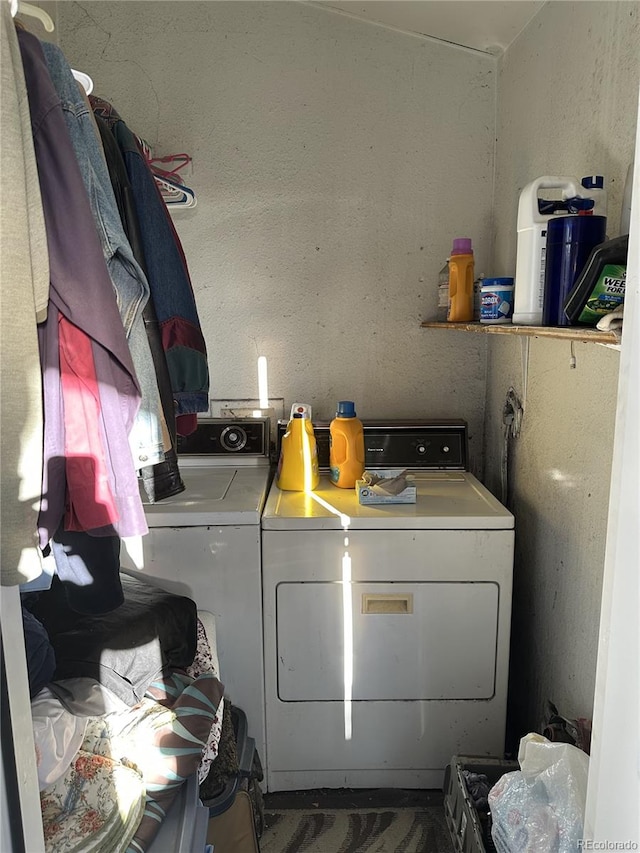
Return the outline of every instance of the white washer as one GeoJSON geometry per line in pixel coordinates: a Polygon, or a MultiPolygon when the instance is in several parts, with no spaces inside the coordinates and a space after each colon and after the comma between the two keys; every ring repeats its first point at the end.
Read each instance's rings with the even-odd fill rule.
{"type": "MultiPolygon", "coordinates": [[[[466,440],[457,424],[452,434],[425,425],[369,432],[365,423],[367,459],[413,465],[419,494],[415,504],[360,506],[354,490],[336,489],[324,475],[315,493],[282,492],[273,484],[262,517],[267,755],[267,786],[270,791],[324,787],[442,787],[444,769],[454,754],[504,755],[514,539],[514,517],[467,470],[423,470],[420,466],[464,467],[466,440]]],[[[317,433],[320,448],[327,437],[317,433]]]]}
{"type": "Polygon", "coordinates": [[[123,540],[121,563],[127,571],[172,592],[188,596],[196,602],[198,609],[214,614],[220,670],[226,697],[245,712],[260,756],[265,754],[260,518],[270,479],[268,451],[269,432],[268,419],[237,421],[202,419],[194,435],[180,441],[179,464],[186,491],[144,507],[150,531],[147,535],[123,540]]]}

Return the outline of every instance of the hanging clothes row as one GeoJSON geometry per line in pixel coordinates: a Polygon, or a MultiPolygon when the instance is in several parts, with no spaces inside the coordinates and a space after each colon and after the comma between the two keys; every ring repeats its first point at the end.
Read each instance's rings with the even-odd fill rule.
{"type": "MultiPolygon", "coordinates": [[[[2,227],[16,244],[6,265],[3,245],[3,305],[8,294],[12,300],[12,319],[20,333],[11,337],[11,363],[25,383],[31,409],[6,452],[3,432],[2,524],[11,523],[9,542],[2,544],[2,584],[23,583],[40,574],[40,556],[52,548],[58,575],[67,585],[71,603],[84,612],[100,612],[118,605],[123,598],[119,584],[119,541],[122,536],[145,534],[147,528],[138,483],[141,477],[148,500],[157,501],[183,490],[176,454],[177,433],[187,434],[195,428],[197,413],[209,409],[209,380],[206,349],[185,257],[177,234],[138,139],[111,105],[82,90],[60,48],[13,26],[7,3],[2,3],[3,95],[2,162],[3,195],[10,168],[14,170],[13,222],[3,204],[2,227]],[[41,369],[34,376],[34,340],[41,369]],[[38,474],[42,486],[34,493],[38,474]]],[[[3,310],[3,350],[6,324],[3,310]]],[[[3,428],[8,422],[3,404],[3,428]]]]}

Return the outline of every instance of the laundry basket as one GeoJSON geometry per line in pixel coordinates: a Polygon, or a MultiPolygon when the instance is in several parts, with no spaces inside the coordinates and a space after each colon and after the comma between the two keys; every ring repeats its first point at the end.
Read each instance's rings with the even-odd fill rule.
{"type": "Polygon", "coordinates": [[[488,812],[479,812],[469,794],[463,772],[466,770],[476,774],[483,774],[487,777],[488,785],[493,786],[505,773],[519,770],[519,762],[486,757],[460,756],[453,756],[449,765],[445,768],[444,785],[444,801],[445,815],[455,853],[494,853],[495,849],[491,836],[490,816],[488,812]]]}

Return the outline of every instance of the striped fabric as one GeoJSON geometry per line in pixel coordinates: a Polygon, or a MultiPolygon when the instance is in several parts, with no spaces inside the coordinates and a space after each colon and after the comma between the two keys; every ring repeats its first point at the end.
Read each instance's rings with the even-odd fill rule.
{"type": "Polygon", "coordinates": [[[97,755],[109,756],[127,766],[136,769],[142,778],[146,789],[146,800],[144,814],[135,834],[127,848],[128,853],[143,853],[150,845],[179,788],[190,775],[196,772],[222,697],[223,688],[218,679],[210,673],[203,674],[194,680],[181,673],[175,672],[160,681],[153,683],[140,703],[124,712],[91,719],[82,748],[97,755]]]}

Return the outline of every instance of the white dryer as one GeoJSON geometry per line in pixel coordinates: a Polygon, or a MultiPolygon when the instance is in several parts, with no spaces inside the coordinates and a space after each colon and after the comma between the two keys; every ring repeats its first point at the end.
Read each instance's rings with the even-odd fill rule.
{"type": "MultiPolygon", "coordinates": [[[[315,493],[282,492],[273,484],[262,517],[262,548],[268,790],[350,787],[441,788],[444,769],[454,754],[502,756],[504,748],[512,587],[514,518],[466,468],[466,426],[460,422],[422,424],[365,423],[367,468],[413,468],[418,492],[417,503],[360,506],[354,490],[338,489],[324,474],[315,493]]],[[[315,426],[321,460],[326,462],[328,427],[315,426]]]]}
{"type": "Polygon", "coordinates": [[[270,480],[268,419],[248,419],[240,421],[202,418],[195,433],[179,442],[179,467],[186,488],[184,492],[153,504],[144,503],[149,532],[147,536],[123,539],[121,562],[127,571],[173,592],[191,597],[199,608],[215,616],[218,655],[226,697],[245,712],[260,756],[265,754],[260,519],[270,480]]]}

